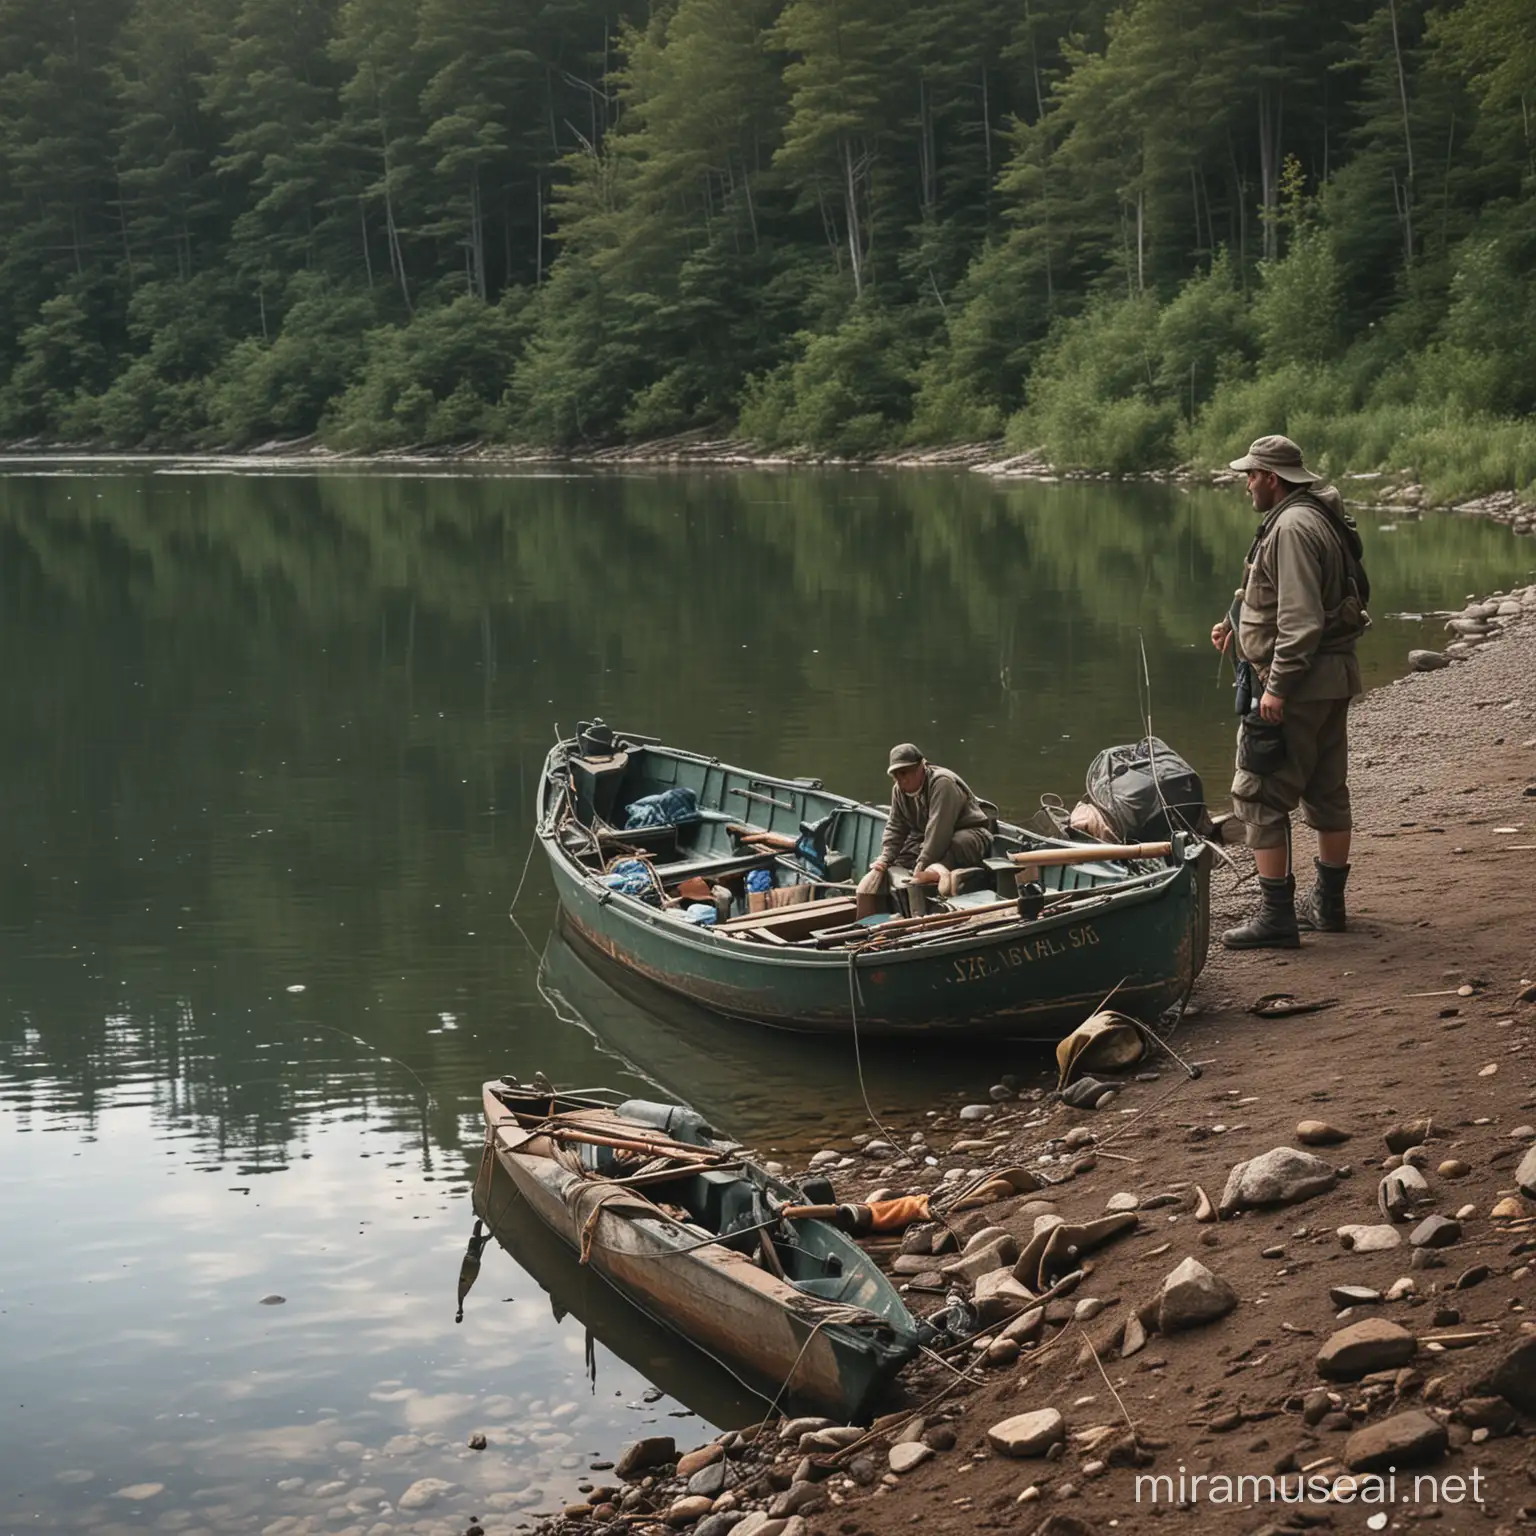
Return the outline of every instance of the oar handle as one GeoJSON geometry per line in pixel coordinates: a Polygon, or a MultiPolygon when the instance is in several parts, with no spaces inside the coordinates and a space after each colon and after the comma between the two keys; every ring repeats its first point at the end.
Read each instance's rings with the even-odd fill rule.
{"type": "Polygon", "coordinates": [[[1083,844],[1057,848],[1028,850],[1011,854],[1012,861],[1017,865],[1028,867],[1046,867],[1106,861],[1165,858],[1172,854],[1172,842],[1164,841],[1132,844],[1083,844]]]}

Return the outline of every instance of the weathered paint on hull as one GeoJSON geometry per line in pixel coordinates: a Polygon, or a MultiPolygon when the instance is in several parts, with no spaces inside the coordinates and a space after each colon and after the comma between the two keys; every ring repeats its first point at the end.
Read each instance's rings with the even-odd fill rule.
{"type": "Polygon", "coordinates": [[[797,950],[791,956],[720,943],[658,913],[641,915],[603,896],[575,876],[551,842],[545,843],[567,921],[583,940],[640,976],[734,1018],[785,1029],[819,1033],[903,1034],[1057,1040],[1117,985],[1114,1006],[1150,1019],[1182,997],[1204,960],[1206,932],[1203,858],[1192,858],[1155,887],[1112,895],[1055,919],[910,950],[861,955],[852,963],[847,953],[797,950]]]}
{"type": "MultiPolygon", "coordinates": [[[[649,1222],[600,1208],[591,1226],[590,1267],[642,1311],[721,1362],[749,1384],[850,1418],[865,1414],[893,1378],[910,1351],[888,1344],[882,1347],[856,1325],[817,1325],[814,1319],[794,1311],[795,1292],[738,1254],[713,1245],[693,1254],[682,1252],[649,1222]]],[[[521,1155],[492,1133],[495,1156],[533,1212],[572,1249],[579,1252],[584,1237],[564,1196],[567,1188],[581,1181],[546,1157],[521,1155]]],[[[498,1112],[487,1094],[488,1117],[498,1112]]]]}

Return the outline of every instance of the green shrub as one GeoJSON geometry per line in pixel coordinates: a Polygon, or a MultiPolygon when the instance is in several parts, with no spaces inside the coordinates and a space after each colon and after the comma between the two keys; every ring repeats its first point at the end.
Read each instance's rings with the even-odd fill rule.
{"type": "Polygon", "coordinates": [[[408,323],[377,328],[364,338],[362,363],[355,379],[336,402],[320,428],[328,443],[364,451],[461,441],[490,434],[502,421],[498,405],[526,331],[522,290],[510,290],[493,306],[465,294],[439,307],[419,311],[408,323]]]}

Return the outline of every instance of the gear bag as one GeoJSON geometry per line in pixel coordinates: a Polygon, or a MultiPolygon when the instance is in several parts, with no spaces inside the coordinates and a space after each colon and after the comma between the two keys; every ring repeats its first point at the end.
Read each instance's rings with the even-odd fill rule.
{"type": "Polygon", "coordinates": [[[1086,776],[1086,796],[1125,842],[1160,841],[1181,830],[1207,835],[1211,827],[1199,774],[1177,753],[1159,738],[1152,737],[1102,751],[1093,761],[1086,776]]]}

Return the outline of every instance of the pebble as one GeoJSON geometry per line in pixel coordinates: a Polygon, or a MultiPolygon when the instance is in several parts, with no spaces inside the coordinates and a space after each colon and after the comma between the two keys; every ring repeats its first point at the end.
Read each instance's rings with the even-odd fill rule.
{"type": "Polygon", "coordinates": [[[1328,1290],[1330,1298],[1336,1306],[1341,1308],[1379,1303],[1384,1299],[1381,1292],[1368,1287],[1352,1285],[1335,1285],[1328,1290]]]}
{"type": "Polygon", "coordinates": [[[935,1451],[929,1446],[920,1441],[893,1445],[888,1454],[888,1462],[891,1470],[898,1474],[905,1474],[934,1456],[935,1451]]]}
{"type": "Polygon", "coordinates": [[[1008,1418],[989,1429],[987,1436],[989,1447],[1000,1454],[1012,1457],[1032,1457],[1044,1455],[1052,1446],[1063,1441],[1065,1436],[1065,1425],[1059,1410],[1046,1408],[1008,1418]]]}
{"type": "Polygon", "coordinates": [[[1413,1334],[1398,1324],[1379,1318],[1370,1318],[1351,1325],[1333,1334],[1319,1350],[1315,1362],[1318,1374],[1333,1380],[1357,1380],[1368,1373],[1407,1365],[1417,1352],[1417,1342],[1413,1334]]]}
{"type": "Polygon", "coordinates": [[[1436,1214],[1426,1218],[1416,1226],[1410,1234],[1409,1242],[1416,1247],[1438,1248],[1452,1245],[1460,1241],[1462,1234],[1460,1223],[1453,1219],[1436,1214]]]}
{"type": "Polygon", "coordinates": [[[1352,1472],[1379,1471],[1394,1467],[1421,1465],[1438,1460],[1448,1449],[1448,1436],[1445,1427],[1435,1418],[1419,1409],[1413,1409],[1359,1429],[1351,1434],[1345,1446],[1343,1460],[1352,1472]]]}
{"type": "Polygon", "coordinates": [[[1427,1117],[1397,1124],[1387,1131],[1384,1138],[1389,1151],[1401,1154],[1409,1148],[1420,1144],[1429,1138],[1432,1128],[1432,1121],[1427,1117]]]}
{"type": "Polygon", "coordinates": [[[970,1104],[962,1107],[959,1113],[959,1117],[962,1121],[971,1122],[980,1121],[992,1118],[996,1112],[990,1105],[970,1104]]]}
{"type": "Polygon", "coordinates": [[[701,1496],[688,1496],[676,1500],[668,1509],[665,1517],[667,1524],[680,1525],[689,1524],[709,1514],[712,1510],[713,1498],[701,1496]]]}
{"type": "Polygon", "coordinates": [[[1158,1327],[1164,1335],[1219,1319],[1236,1307],[1238,1300],[1236,1292],[1193,1257],[1184,1259],[1164,1280],[1158,1302],[1158,1327]]]}
{"type": "Polygon", "coordinates": [[[1358,1253],[1385,1251],[1400,1246],[1402,1236],[1394,1226],[1349,1224],[1337,1228],[1337,1235],[1345,1248],[1358,1253]]]}
{"type": "Polygon", "coordinates": [[[405,1510],[417,1509],[427,1507],[445,1494],[453,1491],[456,1485],[440,1479],[428,1477],[420,1479],[413,1483],[402,1493],[397,1501],[398,1508],[405,1510]]]}
{"type": "Polygon", "coordinates": [[[1106,1203],[1106,1212],[1117,1212],[1136,1211],[1140,1206],[1141,1202],[1140,1197],[1133,1193],[1127,1192],[1120,1192],[1111,1196],[1106,1203]]]}
{"type": "Polygon", "coordinates": [[[1321,1146],[1338,1144],[1348,1139],[1348,1133],[1325,1121],[1308,1119],[1299,1122],[1295,1132],[1297,1139],[1305,1145],[1314,1146],[1321,1146]]]}

